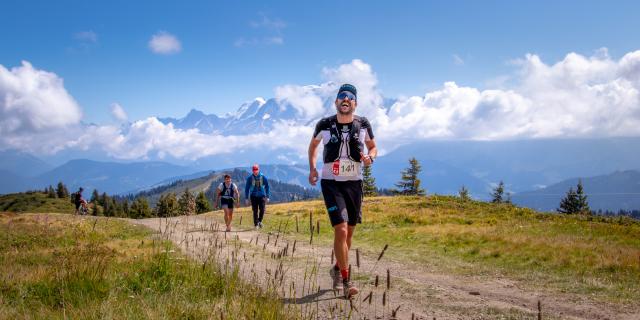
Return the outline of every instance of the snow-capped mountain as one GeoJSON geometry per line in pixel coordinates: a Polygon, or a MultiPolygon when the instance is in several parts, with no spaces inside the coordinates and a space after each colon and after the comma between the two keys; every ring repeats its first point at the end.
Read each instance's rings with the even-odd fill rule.
{"type": "Polygon", "coordinates": [[[165,124],[172,123],[175,128],[184,130],[193,129],[198,129],[200,132],[209,134],[214,133],[225,135],[240,135],[254,133],[266,132],[272,129],[275,124],[282,121],[305,125],[312,123],[322,117],[330,114],[333,110],[333,100],[328,98],[321,102],[322,106],[319,112],[311,113],[299,107],[294,103],[286,99],[280,100],[273,98],[267,100],[263,98],[258,97],[241,105],[236,112],[227,114],[220,116],[213,114],[206,114],[201,111],[193,109],[184,117],[178,119],[169,117],[165,118],[159,118],[158,120],[165,124]]]}
{"type": "Polygon", "coordinates": [[[160,121],[166,124],[173,123],[175,128],[186,130],[189,129],[197,129],[201,132],[211,133],[220,132],[226,123],[226,119],[213,114],[208,115],[196,109],[192,109],[185,117],[178,119],[167,117],[169,118],[159,118],[160,121]]]}

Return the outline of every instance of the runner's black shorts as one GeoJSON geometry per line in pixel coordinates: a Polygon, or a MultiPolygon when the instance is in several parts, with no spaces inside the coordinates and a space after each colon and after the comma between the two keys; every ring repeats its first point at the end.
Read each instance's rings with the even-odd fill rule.
{"type": "Polygon", "coordinates": [[[225,208],[225,207],[229,209],[233,209],[234,207],[234,199],[232,198],[222,198],[220,199],[221,203],[221,208],[225,208]]]}
{"type": "Polygon", "coordinates": [[[321,188],[326,207],[329,215],[332,226],[345,222],[352,226],[362,222],[362,214],[361,210],[363,195],[362,180],[352,181],[340,181],[321,179],[321,188]]]}

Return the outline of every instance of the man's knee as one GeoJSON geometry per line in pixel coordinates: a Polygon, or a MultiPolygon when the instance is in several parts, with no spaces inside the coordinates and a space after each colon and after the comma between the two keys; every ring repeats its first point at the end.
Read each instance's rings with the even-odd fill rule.
{"type": "Polygon", "coordinates": [[[348,229],[346,221],[335,226],[334,225],[334,230],[336,238],[341,239],[347,239],[348,233],[348,229]]]}

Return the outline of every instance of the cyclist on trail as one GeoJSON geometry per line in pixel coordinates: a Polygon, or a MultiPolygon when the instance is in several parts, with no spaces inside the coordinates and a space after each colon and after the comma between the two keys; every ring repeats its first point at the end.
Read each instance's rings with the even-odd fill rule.
{"type": "Polygon", "coordinates": [[[253,214],[253,220],[255,228],[258,229],[263,227],[263,220],[265,212],[265,205],[269,202],[270,192],[269,184],[267,179],[260,171],[258,164],[254,164],[252,167],[252,174],[247,178],[245,188],[245,197],[247,204],[251,203],[253,214]]]}
{"type": "Polygon", "coordinates": [[[84,189],[81,186],[76,193],[74,193],[75,214],[77,215],[83,213],[81,214],[86,214],[86,207],[87,203],[86,202],[83,198],[82,193],[84,189]],[[83,208],[82,212],[80,211],[81,207],[83,208]]]}
{"type": "Polygon", "coordinates": [[[334,230],[334,251],[336,259],[336,263],[330,271],[334,290],[344,289],[344,295],[348,300],[359,292],[358,288],[350,281],[348,255],[356,225],[362,222],[361,206],[363,197],[362,166],[369,166],[373,163],[377,153],[373,132],[369,121],[364,117],[354,115],[357,104],[357,91],[354,85],[344,84],[339,89],[335,101],[336,115],[324,118],[317,123],[308,151],[310,172],[308,181],[312,185],[316,185],[319,177],[316,167],[317,157],[316,152],[320,143],[324,144],[322,173],[320,183],[323,196],[330,220],[334,230]],[[367,149],[366,155],[364,148],[365,144],[367,149]]]}
{"type": "Polygon", "coordinates": [[[216,194],[216,206],[217,208],[219,203],[224,212],[224,218],[226,226],[226,232],[231,231],[231,224],[233,216],[234,203],[238,202],[238,206],[240,206],[240,202],[238,189],[236,185],[231,182],[231,176],[225,173],[224,177],[224,181],[217,187],[216,194]]]}

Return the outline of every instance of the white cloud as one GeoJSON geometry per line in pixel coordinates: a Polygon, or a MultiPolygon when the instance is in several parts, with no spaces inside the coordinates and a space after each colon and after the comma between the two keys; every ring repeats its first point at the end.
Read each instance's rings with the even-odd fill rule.
{"type": "Polygon", "coordinates": [[[325,86],[308,86],[286,85],[275,88],[275,93],[276,99],[282,103],[289,103],[296,111],[299,118],[310,120],[321,116],[326,113],[324,106],[323,91],[327,91],[325,86]]]}
{"type": "Polygon", "coordinates": [[[357,87],[358,112],[365,114],[373,114],[377,113],[379,108],[383,106],[383,97],[377,86],[378,81],[377,76],[373,71],[372,67],[368,64],[359,59],[354,59],[349,63],[340,65],[336,68],[323,68],[322,72],[323,78],[334,84],[335,88],[333,93],[333,96],[341,84],[349,83],[357,87]]]}
{"type": "Polygon", "coordinates": [[[3,140],[10,139],[11,136],[24,134],[44,132],[54,129],[62,128],[78,123],[83,115],[76,101],[67,92],[64,87],[63,80],[53,73],[34,68],[29,62],[23,61],[21,66],[8,69],[0,64],[0,134],[3,140]]]}
{"type": "Polygon", "coordinates": [[[234,41],[234,46],[238,47],[257,46],[284,45],[284,38],[281,31],[287,27],[285,22],[276,18],[270,18],[266,13],[259,13],[260,19],[258,20],[249,22],[249,26],[253,27],[258,35],[256,35],[249,37],[240,37],[234,41]]]}
{"type": "MultiPolygon", "coordinates": [[[[499,89],[480,89],[447,82],[439,89],[417,96],[401,98],[390,106],[383,106],[383,97],[379,89],[377,76],[369,64],[357,59],[348,63],[322,70],[323,83],[316,85],[283,85],[274,90],[278,103],[294,106],[297,121],[282,121],[269,132],[240,135],[205,134],[195,130],[180,130],[153,117],[134,122],[127,126],[79,126],[81,111],[71,96],[65,92],[61,79],[54,74],[34,69],[27,63],[10,71],[0,67],[0,92],[2,110],[0,147],[11,146],[31,150],[54,152],[67,148],[89,149],[98,147],[117,159],[142,159],[167,156],[185,159],[196,159],[207,156],[258,148],[299,155],[301,159],[305,157],[309,137],[318,118],[335,112],[332,105],[338,87],[343,83],[353,83],[358,89],[358,114],[367,116],[371,120],[380,148],[387,152],[401,144],[428,139],[467,139],[484,140],[589,137],[640,136],[640,51],[631,52],[617,60],[610,58],[604,49],[589,57],[573,53],[553,64],[544,63],[537,55],[527,55],[515,64],[516,70],[499,89]]],[[[117,119],[126,120],[126,113],[115,103],[111,111],[117,119]]]]}
{"type": "Polygon", "coordinates": [[[164,31],[160,31],[153,35],[149,41],[148,45],[152,52],[158,54],[162,54],[166,55],[178,53],[183,49],[181,43],[177,37],[171,34],[164,31]]]}
{"type": "Polygon", "coordinates": [[[256,46],[263,45],[267,46],[272,45],[280,45],[284,44],[284,39],[280,36],[272,36],[274,37],[268,36],[270,37],[266,37],[258,38],[257,37],[251,38],[239,38],[234,41],[234,47],[241,47],[256,46]]]}
{"type": "Polygon", "coordinates": [[[111,112],[113,117],[118,121],[122,122],[127,121],[128,117],[126,113],[120,104],[116,103],[112,103],[110,107],[111,112]]]}
{"type": "Polygon", "coordinates": [[[255,28],[262,28],[271,29],[277,31],[279,31],[285,28],[286,28],[286,23],[283,21],[277,18],[273,19],[268,16],[264,13],[259,13],[260,17],[260,19],[256,21],[251,21],[249,25],[255,28]]]}
{"type": "Polygon", "coordinates": [[[283,123],[270,132],[244,135],[235,135],[225,136],[218,134],[208,134],[200,133],[197,129],[183,130],[174,128],[172,123],[164,124],[154,117],[136,121],[125,131],[113,126],[88,126],[84,134],[73,143],[73,147],[87,149],[98,144],[111,156],[122,159],[148,159],[151,155],[161,156],[170,155],[176,158],[193,160],[211,155],[224,154],[249,149],[257,149],[270,151],[283,149],[294,150],[296,154],[303,154],[312,132],[311,127],[288,125],[283,123]],[[228,148],[230,144],[234,148],[228,148]],[[270,142],[265,144],[265,140],[270,142]]]}
{"type": "Polygon", "coordinates": [[[98,37],[96,33],[92,31],[88,30],[90,31],[83,31],[75,33],[74,36],[75,39],[83,42],[96,43],[97,43],[98,39],[98,37]]]}
{"type": "Polygon", "coordinates": [[[264,43],[270,45],[281,45],[284,43],[284,39],[280,36],[276,36],[274,37],[268,37],[264,38],[264,43]]]}

